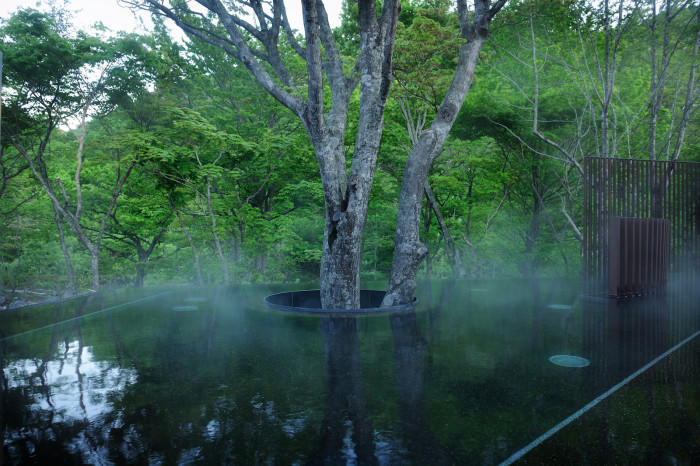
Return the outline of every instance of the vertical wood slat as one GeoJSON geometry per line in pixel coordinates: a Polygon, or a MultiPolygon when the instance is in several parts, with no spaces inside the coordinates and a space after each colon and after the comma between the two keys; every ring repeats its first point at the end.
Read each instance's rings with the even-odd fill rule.
{"type": "Polygon", "coordinates": [[[592,252],[593,254],[591,258],[592,262],[594,277],[597,277],[597,273],[599,269],[598,256],[600,253],[600,246],[595,247],[600,244],[597,238],[599,227],[598,223],[600,219],[597,213],[599,208],[601,192],[599,183],[600,179],[600,160],[595,160],[593,164],[594,165],[593,194],[593,203],[591,233],[591,240],[592,244],[595,249],[592,252]]]}
{"type": "MultiPolygon", "coordinates": [[[[590,284],[591,278],[589,262],[590,244],[588,237],[590,229],[589,217],[590,201],[590,197],[589,193],[591,188],[590,183],[590,159],[586,158],[584,161],[584,204],[583,208],[584,222],[584,232],[583,230],[584,240],[583,262],[584,264],[583,279],[586,284],[590,284]]],[[[588,293],[591,293],[590,285],[587,285],[588,293]]]]}
{"type": "Polygon", "coordinates": [[[633,205],[632,212],[632,217],[641,217],[641,214],[639,206],[640,202],[639,195],[640,191],[639,182],[639,170],[641,164],[631,162],[633,173],[633,177],[632,184],[629,190],[633,193],[632,201],[633,205]]]}
{"type": "MultiPolygon", "coordinates": [[[[611,181],[614,176],[614,172],[606,157],[600,160],[602,166],[600,173],[600,177],[605,183],[605,187],[603,199],[604,212],[601,212],[599,230],[600,234],[601,246],[599,253],[599,258],[600,270],[607,271],[609,266],[608,261],[607,251],[610,246],[609,244],[608,225],[610,215],[613,215],[611,199],[615,196],[610,190],[612,185],[611,181]]],[[[606,280],[608,278],[603,275],[602,279],[606,280]]]]}
{"type": "Polygon", "coordinates": [[[588,158],[584,158],[584,204],[583,208],[584,222],[584,229],[583,233],[584,237],[584,260],[583,258],[584,268],[583,278],[587,286],[589,294],[592,292],[590,285],[591,279],[589,255],[591,251],[591,245],[589,239],[590,225],[589,214],[591,202],[590,199],[591,184],[590,180],[591,172],[591,160],[588,158]]]}
{"type": "Polygon", "coordinates": [[[595,198],[595,202],[593,214],[594,215],[593,220],[594,229],[592,232],[592,240],[594,245],[601,245],[595,252],[594,261],[594,269],[596,273],[601,269],[600,258],[602,248],[605,246],[599,239],[599,233],[601,228],[600,224],[602,215],[598,213],[602,209],[601,205],[602,201],[602,187],[600,184],[602,171],[603,169],[602,160],[598,160],[595,162],[596,168],[596,173],[595,171],[596,181],[595,187],[599,189],[594,194],[595,198]]]}
{"type": "MultiPolygon", "coordinates": [[[[678,213],[679,236],[678,237],[679,259],[679,271],[681,275],[684,275],[687,267],[687,256],[689,255],[683,253],[686,245],[686,224],[687,218],[686,214],[687,204],[687,190],[682,190],[678,189],[679,203],[680,205],[678,213]]],[[[685,185],[687,181],[685,174],[681,169],[674,170],[677,175],[676,184],[679,185],[685,185]]]]}
{"type": "MultiPolygon", "coordinates": [[[[607,244],[602,236],[604,229],[604,223],[606,220],[607,211],[606,206],[606,193],[605,189],[601,189],[601,194],[599,202],[601,210],[601,215],[598,219],[598,223],[596,233],[597,236],[596,241],[602,245],[601,251],[598,255],[597,260],[599,270],[604,270],[603,259],[605,256],[604,251],[606,250],[607,244]]],[[[605,174],[608,169],[607,164],[605,159],[601,159],[600,162],[601,170],[599,173],[599,180],[604,188],[604,184],[605,174]]]]}
{"type": "Polygon", "coordinates": [[[677,172],[674,169],[674,165],[667,163],[663,164],[667,167],[666,172],[671,174],[665,178],[668,182],[665,187],[671,191],[671,202],[667,211],[667,215],[671,220],[675,231],[672,235],[672,249],[675,253],[673,259],[672,267],[678,272],[680,259],[679,242],[679,218],[680,200],[678,194],[677,172]]]}
{"type": "Polygon", "coordinates": [[[693,248],[695,252],[693,267],[696,273],[700,273],[700,166],[693,166],[694,169],[692,178],[694,181],[694,187],[693,191],[695,195],[694,199],[693,220],[692,224],[693,228],[693,233],[692,237],[694,243],[693,248]]]}
{"type": "Polygon", "coordinates": [[[643,191],[644,193],[645,204],[644,211],[644,217],[650,217],[650,191],[651,189],[649,180],[650,172],[650,165],[647,161],[645,164],[644,162],[645,170],[645,186],[643,191]]]}

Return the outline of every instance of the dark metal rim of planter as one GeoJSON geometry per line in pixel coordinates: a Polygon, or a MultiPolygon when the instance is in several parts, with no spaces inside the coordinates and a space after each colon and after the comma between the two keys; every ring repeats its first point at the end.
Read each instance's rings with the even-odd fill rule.
{"type": "Polygon", "coordinates": [[[402,305],[390,306],[380,306],[386,291],[374,290],[360,290],[360,309],[321,309],[320,290],[302,290],[277,293],[265,297],[264,302],[266,306],[272,309],[298,313],[321,315],[348,316],[379,314],[386,314],[413,310],[418,302],[416,298],[412,303],[402,305]]]}

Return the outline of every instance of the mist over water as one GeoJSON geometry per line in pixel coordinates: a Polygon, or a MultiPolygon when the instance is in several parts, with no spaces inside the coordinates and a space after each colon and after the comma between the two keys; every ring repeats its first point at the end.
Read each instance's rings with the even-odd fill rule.
{"type": "MultiPolygon", "coordinates": [[[[35,309],[31,328],[20,310],[1,324],[2,423],[5,460],[11,464],[57,457],[111,463],[208,461],[301,463],[314,462],[353,463],[498,463],[617,382],[698,328],[697,301],[666,296],[643,301],[586,301],[572,283],[553,281],[498,280],[421,283],[417,294],[421,301],[415,312],[352,318],[310,316],[265,309],[261,297],[278,290],[266,286],[208,289],[180,288],[152,297],[122,291],[35,309]],[[548,361],[554,354],[585,357],[591,365],[579,368],[560,367],[548,361]]],[[[650,381],[676,379],[674,390],[691,400],[697,386],[697,363],[691,354],[680,354],[678,363],[660,365],[650,381]]],[[[649,422],[648,404],[634,401],[636,395],[610,398],[610,406],[624,410],[637,426],[649,422]]],[[[692,441],[680,449],[669,432],[658,433],[669,441],[652,447],[683,460],[698,445],[692,441]]],[[[594,443],[580,451],[581,458],[605,460],[594,443]]],[[[609,444],[610,458],[629,447],[626,437],[609,444]]],[[[596,423],[579,427],[586,436],[596,423]]]]}

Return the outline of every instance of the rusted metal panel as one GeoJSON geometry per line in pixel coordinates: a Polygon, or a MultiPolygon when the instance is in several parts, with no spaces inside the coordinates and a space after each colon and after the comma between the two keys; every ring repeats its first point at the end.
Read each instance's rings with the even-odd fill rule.
{"type": "Polygon", "coordinates": [[[610,218],[609,236],[608,240],[609,252],[608,296],[619,297],[650,294],[661,291],[665,288],[668,277],[668,263],[670,232],[670,221],[666,219],[661,219],[626,217],[614,217],[610,218]]]}

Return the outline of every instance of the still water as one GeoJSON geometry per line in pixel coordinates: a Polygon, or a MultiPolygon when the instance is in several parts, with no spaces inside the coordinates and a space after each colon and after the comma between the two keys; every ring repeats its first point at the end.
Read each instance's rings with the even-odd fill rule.
{"type": "Polygon", "coordinates": [[[334,318],[293,314],[265,309],[261,299],[273,290],[258,288],[216,290],[186,289],[109,293],[50,306],[0,314],[0,431],[3,441],[0,464],[497,464],[510,458],[566,418],[579,412],[571,422],[522,457],[526,463],[579,462],[690,462],[700,457],[698,343],[694,336],[700,327],[697,296],[669,296],[621,302],[582,299],[570,283],[482,282],[441,283],[423,287],[416,312],[349,318],[334,318]],[[686,342],[638,376],[624,380],[671,347],[686,342]],[[615,391],[585,413],[580,410],[612,387],[615,391]]]}

